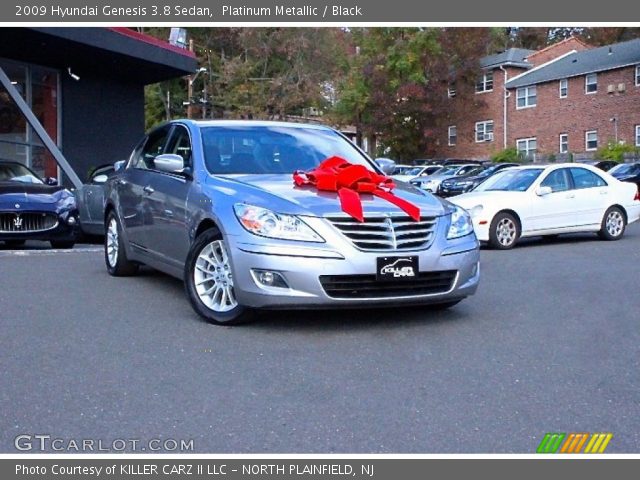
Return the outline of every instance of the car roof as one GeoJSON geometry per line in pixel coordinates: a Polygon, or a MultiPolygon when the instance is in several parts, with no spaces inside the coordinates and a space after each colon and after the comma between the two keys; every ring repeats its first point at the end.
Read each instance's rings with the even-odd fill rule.
{"type": "Polygon", "coordinates": [[[172,120],[169,124],[176,123],[180,123],[191,124],[198,127],[234,127],[245,126],[268,127],[275,127],[305,129],[310,129],[330,131],[334,131],[334,129],[325,125],[302,123],[263,120],[203,120],[181,119],[176,120],[172,120]]]}

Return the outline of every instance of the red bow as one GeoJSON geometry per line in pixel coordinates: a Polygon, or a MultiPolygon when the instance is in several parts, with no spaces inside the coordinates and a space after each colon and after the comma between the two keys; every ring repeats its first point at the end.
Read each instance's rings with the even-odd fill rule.
{"type": "Polygon", "coordinates": [[[308,172],[295,171],[293,175],[294,183],[298,186],[312,185],[321,191],[331,191],[338,192],[342,210],[346,213],[360,222],[364,222],[363,209],[359,193],[368,193],[384,199],[400,208],[416,221],[420,221],[420,210],[417,206],[394,195],[391,191],[395,186],[392,179],[386,176],[377,174],[369,170],[364,165],[355,165],[340,157],[334,156],[325,160],[316,168],[308,172]]]}

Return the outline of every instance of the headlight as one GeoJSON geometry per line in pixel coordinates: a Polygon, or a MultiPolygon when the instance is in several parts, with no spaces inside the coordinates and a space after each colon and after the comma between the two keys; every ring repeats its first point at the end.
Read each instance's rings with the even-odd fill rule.
{"type": "Polygon", "coordinates": [[[455,209],[451,215],[451,224],[448,232],[447,239],[453,239],[465,236],[473,232],[473,227],[470,215],[463,209],[455,205],[455,209]]]}
{"type": "Polygon", "coordinates": [[[243,228],[256,235],[272,238],[312,242],[324,242],[324,239],[317,234],[313,229],[296,216],[276,213],[264,208],[243,204],[235,204],[234,211],[243,228]]]}

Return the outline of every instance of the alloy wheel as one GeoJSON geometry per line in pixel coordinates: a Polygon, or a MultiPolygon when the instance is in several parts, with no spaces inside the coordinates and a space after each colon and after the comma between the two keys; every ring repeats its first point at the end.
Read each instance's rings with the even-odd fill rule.
{"type": "Polygon", "coordinates": [[[607,216],[605,224],[608,233],[613,237],[618,237],[623,233],[624,229],[624,219],[622,214],[617,210],[612,210],[607,216]]]}
{"type": "Polygon", "coordinates": [[[499,243],[504,246],[510,246],[514,242],[516,238],[517,228],[513,220],[508,218],[501,219],[496,228],[496,235],[499,243]]]}
{"type": "Polygon", "coordinates": [[[116,267],[118,259],[119,248],[118,227],[116,219],[112,217],[109,222],[107,232],[107,258],[110,266],[114,268],[116,267]]]}
{"type": "Polygon", "coordinates": [[[216,312],[227,312],[238,306],[233,287],[233,279],[228,255],[223,240],[215,240],[204,247],[198,255],[193,273],[194,277],[194,284],[199,298],[206,307],[216,312]]]}

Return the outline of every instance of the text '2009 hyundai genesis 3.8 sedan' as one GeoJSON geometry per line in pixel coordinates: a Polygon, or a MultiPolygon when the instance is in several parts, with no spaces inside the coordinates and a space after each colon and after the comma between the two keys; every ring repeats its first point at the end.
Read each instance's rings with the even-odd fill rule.
{"type": "Polygon", "coordinates": [[[475,292],[479,281],[479,247],[469,215],[463,209],[406,184],[394,184],[369,157],[339,132],[326,127],[272,122],[176,120],[152,129],[135,148],[128,161],[106,182],[105,257],[108,272],[114,276],[133,275],[142,263],[182,279],[194,310],[211,322],[228,324],[248,319],[258,309],[332,308],[430,304],[437,308],[449,307],[475,292]]]}

